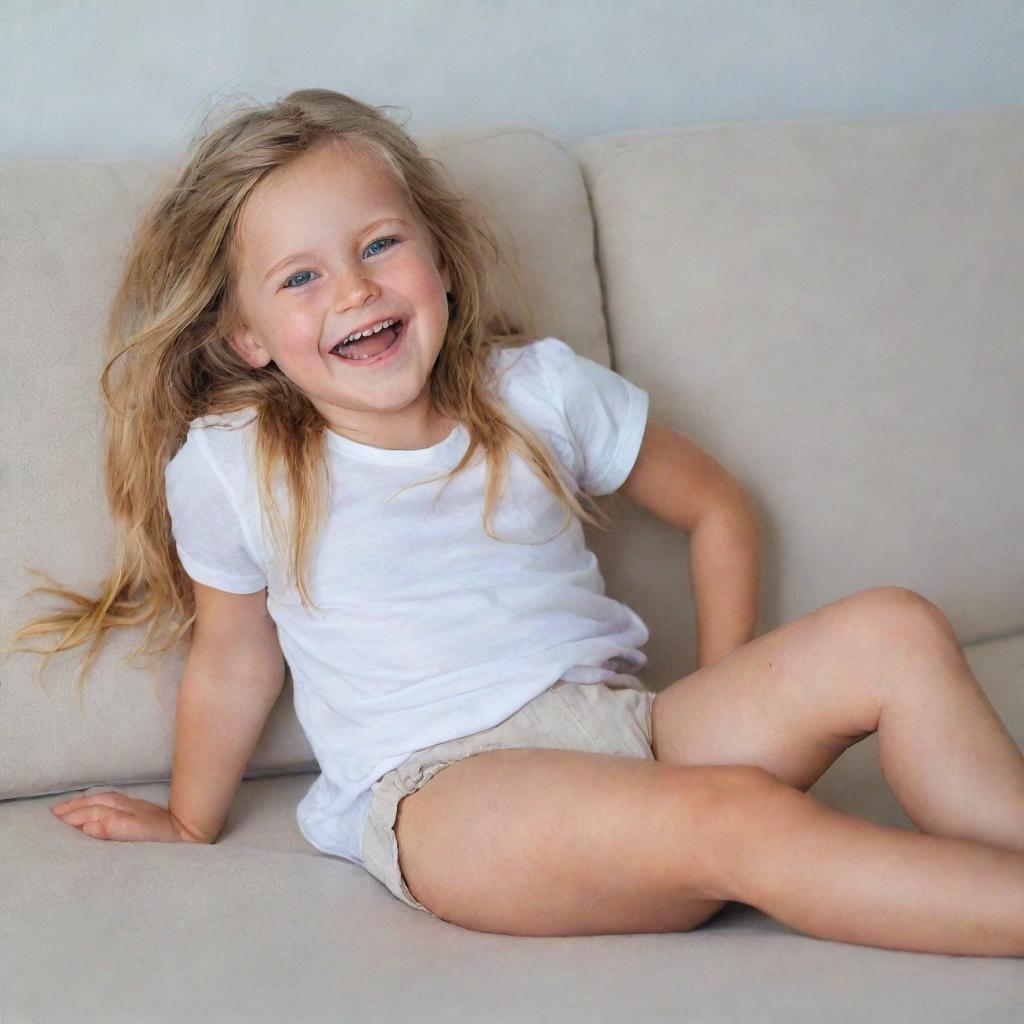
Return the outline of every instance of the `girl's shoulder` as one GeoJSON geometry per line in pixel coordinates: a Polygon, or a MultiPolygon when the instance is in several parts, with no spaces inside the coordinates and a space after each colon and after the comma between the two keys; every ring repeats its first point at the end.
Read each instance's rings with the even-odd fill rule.
{"type": "Polygon", "coordinates": [[[612,392],[618,392],[633,387],[612,370],[581,355],[567,342],[554,336],[545,336],[520,344],[505,346],[494,355],[494,369],[499,396],[513,403],[524,402],[533,407],[547,406],[561,418],[567,417],[574,408],[586,409],[593,402],[612,392]]]}
{"type": "Polygon", "coordinates": [[[227,412],[209,413],[195,418],[191,421],[184,439],[168,464],[167,473],[172,476],[187,475],[194,478],[198,474],[213,473],[218,476],[244,474],[244,466],[253,443],[256,413],[253,407],[227,412]]]}
{"type": "Polygon", "coordinates": [[[508,366],[510,403],[533,411],[538,418],[553,425],[552,432],[570,454],[569,461],[582,488],[593,495],[606,494],[620,486],[631,466],[641,442],[650,402],[649,392],[601,363],[579,354],[563,340],[548,336],[510,350],[504,357],[516,360],[508,366]]]}
{"type": "Polygon", "coordinates": [[[493,345],[490,356],[499,363],[507,364],[518,361],[521,356],[536,360],[550,360],[553,356],[557,358],[564,350],[573,351],[567,343],[553,336],[543,336],[522,341],[493,345]]]}
{"type": "Polygon", "coordinates": [[[250,406],[239,410],[210,413],[197,417],[189,423],[188,440],[197,442],[208,451],[216,451],[228,456],[232,453],[240,453],[245,445],[251,442],[256,430],[257,409],[250,406]]]}
{"type": "Polygon", "coordinates": [[[546,392],[554,375],[575,357],[574,350],[565,342],[551,335],[516,344],[495,346],[490,355],[490,365],[498,386],[505,390],[521,388],[534,391],[539,387],[546,392]]]}
{"type": "Polygon", "coordinates": [[[257,410],[252,405],[241,409],[224,412],[213,412],[197,417],[190,422],[190,430],[206,432],[213,430],[243,430],[248,427],[255,425],[257,410]]]}

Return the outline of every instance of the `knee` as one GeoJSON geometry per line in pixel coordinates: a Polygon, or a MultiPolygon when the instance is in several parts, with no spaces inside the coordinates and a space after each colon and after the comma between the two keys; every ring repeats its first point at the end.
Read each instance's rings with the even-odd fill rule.
{"type": "Polygon", "coordinates": [[[768,808],[798,791],[764,768],[752,765],[723,765],[715,787],[717,803],[716,816],[725,832],[723,838],[730,837],[735,839],[746,826],[768,808]]]}
{"type": "Polygon", "coordinates": [[[743,851],[755,848],[773,819],[777,819],[781,809],[803,795],[762,767],[751,765],[724,764],[683,768],[692,787],[694,780],[699,780],[700,799],[697,804],[688,802],[684,830],[689,834],[688,845],[694,849],[694,836],[698,836],[706,895],[726,900],[734,898],[736,878],[742,874],[743,851]]]}
{"type": "Polygon", "coordinates": [[[708,850],[712,851],[710,864],[706,865],[707,893],[717,899],[749,902],[750,880],[760,871],[763,859],[770,854],[776,840],[806,827],[809,817],[821,804],[798,789],[785,783],[766,770],[753,766],[730,766],[716,784],[718,800],[707,816],[708,850]]]}
{"type": "Polygon", "coordinates": [[[857,626],[871,631],[873,637],[891,647],[894,642],[933,645],[937,639],[947,643],[951,641],[959,646],[955,632],[945,613],[935,604],[916,591],[895,585],[887,585],[867,589],[848,598],[847,614],[857,626]]]}

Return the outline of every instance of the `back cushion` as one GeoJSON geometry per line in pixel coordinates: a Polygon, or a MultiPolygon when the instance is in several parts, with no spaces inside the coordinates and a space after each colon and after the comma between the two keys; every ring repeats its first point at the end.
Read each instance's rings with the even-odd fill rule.
{"type": "MultiPolygon", "coordinates": [[[[761,633],[855,591],[888,583],[923,592],[949,615],[963,643],[1024,629],[1024,500],[1024,316],[1020,272],[1024,240],[1024,110],[845,121],[722,124],[669,131],[637,131],[589,139],[575,147],[591,196],[614,368],[651,393],[651,417],[692,438],[738,476],[758,502],[763,535],[761,633]]],[[[650,626],[648,682],[659,688],[695,666],[693,646],[680,661],[679,636],[692,646],[693,618],[684,536],[617,499],[620,530],[615,539],[598,538],[599,556],[628,602],[650,626]]]]}
{"type": "MultiPolygon", "coordinates": [[[[109,572],[113,533],[104,491],[103,400],[98,379],[107,360],[105,330],[125,248],[139,212],[159,182],[178,168],[141,161],[23,161],[0,164],[0,321],[4,444],[0,451],[0,626],[4,639],[32,614],[53,608],[49,595],[21,596],[48,580],[29,574],[31,567],[92,598],[109,572]]],[[[149,670],[124,661],[142,639],[143,629],[110,630],[104,650],[87,677],[84,702],[77,704],[74,680],[85,652],[84,645],[51,659],[44,676],[45,691],[33,681],[40,658],[24,653],[9,654],[0,668],[0,799],[40,795],[70,788],[169,779],[173,749],[175,696],[187,653],[187,639],[149,670]]],[[[539,333],[567,338],[582,354],[609,364],[587,197],[577,163],[552,136],[516,124],[437,134],[420,140],[424,151],[442,161],[458,188],[485,205],[506,258],[518,269],[539,333]]],[[[316,762],[293,713],[290,676],[252,761],[248,775],[316,768],[316,762]]],[[[496,283],[498,296],[512,304],[516,295],[507,269],[496,283]]]]}

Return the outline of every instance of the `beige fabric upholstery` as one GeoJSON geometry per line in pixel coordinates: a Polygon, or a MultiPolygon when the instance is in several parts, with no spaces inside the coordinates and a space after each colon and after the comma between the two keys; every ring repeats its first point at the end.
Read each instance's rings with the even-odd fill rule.
{"type": "MultiPolygon", "coordinates": [[[[867,586],[894,584],[917,590],[944,609],[964,643],[1024,631],[1024,305],[1019,298],[1024,247],[1024,112],[1010,111],[877,120],[714,125],[659,133],[635,132],[588,140],[576,147],[592,197],[614,368],[651,392],[651,415],[706,447],[742,480],[759,503],[764,538],[762,624],[766,630],[867,586]]],[[[651,679],[658,688],[678,676],[680,626],[690,639],[692,616],[682,539],[624,506],[621,533],[610,545],[623,594],[650,626],[651,679]]],[[[694,662],[688,645],[682,668],[694,662]]]]}
{"type": "MultiPolygon", "coordinates": [[[[1024,356],[1019,271],[1024,238],[1024,109],[1003,112],[818,123],[734,124],[593,138],[571,149],[524,124],[489,126],[422,139],[462,187],[493,211],[509,255],[517,258],[538,327],[623,373],[651,392],[653,417],[694,438],[741,478],[759,501],[765,538],[760,633],[856,590],[891,582],[923,592],[951,616],[975,672],[1020,746],[1024,744],[1024,503],[1021,499],[1024,356]]],[[[54,659],[48,697],[31,684],[36,660],[17,654],[0,666],[0,1012],[4,1024],[116,1021],[625,1020],[846,1020],[1011,1023],[1024,1013],[1021,961],[903,953],[811,940],[738,903],[692,934],[534,940],[472,933],[409,910],[356,865],[318,853],[300,837],[293,813],[316,767],[292,711],[288,682],[216,846],[101,843],[54,820],[48,809],[64,791],[111,789],[166,802],[172,749],[174,697],[184,651],[165,661],[159,680],[122,661],[141,636],[115,636],[93,674],[81,716],[71,686],[81,652],[54,659]]],[[[5,437],[0,453],[0,628],[6,633],[36,606],[17,597],[37,582],[26,565],[90,592],[108,566],[111,534],[103,496],[99,375],[104,362],[103,329],[121,252],[140,205],[165,169],[141,161],[0,164],[0,397],[5,437]]],[[[652,630],[645,683],[659,689],[695,668],[686,537],[613,494],[606,502],[618,525],[608,536],[587,528],[611,593],[633,605],[652,630]]],[[[873,736],[848,751],[811,791],[836,807],[902,828],[912,827],[884,785],[873,736]]]]}

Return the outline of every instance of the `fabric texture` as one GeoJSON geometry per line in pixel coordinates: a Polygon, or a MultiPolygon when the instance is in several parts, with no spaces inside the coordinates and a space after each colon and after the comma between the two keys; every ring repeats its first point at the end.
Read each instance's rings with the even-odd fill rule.
{"type": "Polygon", "coordinates": [[[394,829],[399,801],[428,782],[437,772],[451,764],[484,751],[517,747],[545,748],[603,753],[654,760],[652,749],[652,708],[655,692],[647,690],[636,676],[618,672],[599,684],[580,684],[559,680],[503,722],[491,728],[420,751],[373,784],[363,840],[362,856],[365,869],[407,905],[435,915],[412,894],[400,869],[398,841],[394,829]]]}
{"type": "MultiPolygon", "coordinates": [[[[435,446],[418,450],[382,449],[327,431],[331,486],[328,522],[313,549],[308,584],[316,609],[307,613],[262,520],[254,472],[254,413],[246,411],[196,419],[165,473],[174,542],[187,573],[201,583],[240,594],[267,588],[267,605],[293,678],[295,712],[322,772],[297,809],[298,825],[312,846],[358,863],[372,783],[420,750],[489,728],[506,719],[559,679],[595,684],[617,671],[635,671],[646,665],[647,626],[632,609],[606,595],[596,556],[586,547],[582,528],[516,453],[510,457],[504,491],[490,522],[498,541],[486,534],[482,520],[486,465],[481,450],[441,494],[445,473],[456,466],[468,447],[468,432],[461,424],[435,446]]],[[[550,336],[522,346],[492,349],[486,368],[489,385],[510,416],[537,431],[570,487],[600,496],[620,487],[638,455],[649,408],[648,392],[550,336]]],[[[284,516],[289,505],[279,478],[273,492],[284,516]]]]}

